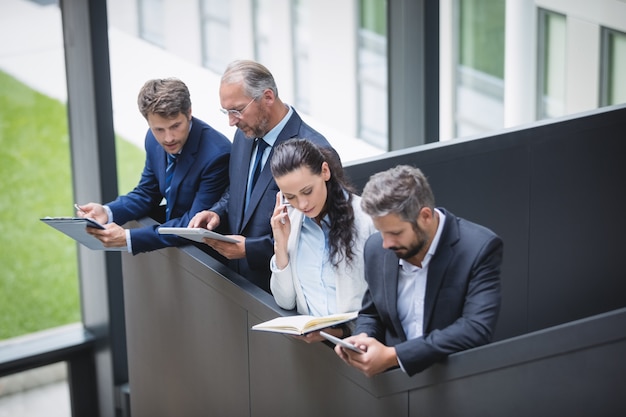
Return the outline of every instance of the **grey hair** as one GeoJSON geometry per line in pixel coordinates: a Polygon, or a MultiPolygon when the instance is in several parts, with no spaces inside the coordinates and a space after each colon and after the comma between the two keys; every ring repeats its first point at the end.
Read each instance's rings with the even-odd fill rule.
{"type": "Polygon", "coordinates": [[[388,170],[372,175],[363,190],[361,204],[363,211],[372,217],[379,217],[391,214],[396,214],[403,220],[416,225],[419,213],[422,208],[427,207],[434,211],[435,201],[433,193],[427,179],[420,169],[406,165],[399,165],[388,170]]]}
{"type": "Polygon", "coordinates": [[[247,96],[257,99],[262,96],[263,92],[267,89],[272,90],[276,98],[278,98],[278,90],[273,76],[269,70],[260,63],[250,60],[237,60],[230,63],[225,70],[221,79],[221,84],[230,84],[243,82],[244,91],[247,96]]]}

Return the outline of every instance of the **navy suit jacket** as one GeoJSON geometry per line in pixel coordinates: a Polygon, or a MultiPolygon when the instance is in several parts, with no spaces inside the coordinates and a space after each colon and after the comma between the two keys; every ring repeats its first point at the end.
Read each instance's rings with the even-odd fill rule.
{"type": "MultiPolygon", "coordinates": [[[[231,148],[232,144],[225,136],[197,118],[192,118],[192,126],[186,143],[177,159],[171,186],[171,197],[167,204],[172,206],[170,220],[162,225],[174,227],[186,227],[195,214],[212,206],[221,196],[228,185],[228,168],[231,148]]],[[[108,204],[113,214],[113,221],[121,225],[127,222],[145,217],[157,209],[165,194],[165,172],[167,164],[166,153],[149,129],[145,139],[146,160],[139,184],[129,193],[108,204]]],[[[171,235],[159,235],[158,225],[131,229],[131,242],[133,254],[190,243],[190,241],[171,235]]]]}
{"type": "MultiPolygon", "coordinates": [[[[269,162],[273,153],[273,147],[270,153],[267,162],[263,167],[249,201],[248,208],[244,211],[249,166],[253,150],[254,140],[246,137],[239,128],[234,135],[230,167],[229,169],[230,183],[229,189],[211,210],[217,213],[220,217],[220,231],[227,234],[236,234],[245,236],[246,258],[228,261],[229,267],[258,286],[269,292],[270,271],[269,266],[270,259],[273,254],[273,242],[270,220],[275,204],[276,194],[279,190],[272,176],[269,162]],[[226,221],[227,229],[223,229],[226,221]]],[[[320,146],[330,147],[328,141],[319,133],[305,124],[295,110],[278,136],[274,146],[291,138],[297,138],[308,139],[320,146]]]]}
{"type": "Polygon", "coordinates": [[[424,303],[424,336],[408,341],[397,313],[397,291],[399,267],[399,260],[393,251],[382,248],[382,236],[378,232],[370,237],[365,246],[365,276],[368,286],[356,324],[355,335],[364,332],[389,346],[395,346],[398,357],[408,375],[412,376],[452,353],[485,344],[491,341],[500,309],[500,270],[503,254],[503,241],[487,228],[457,217],[439,207],[446,216],[444,227],[435,253],[429,263],[424,303]]]}

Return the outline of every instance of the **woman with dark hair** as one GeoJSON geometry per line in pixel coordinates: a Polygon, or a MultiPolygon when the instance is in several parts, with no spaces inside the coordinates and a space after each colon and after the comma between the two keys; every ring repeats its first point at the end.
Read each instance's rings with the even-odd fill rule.
{"type": "MultiPolygon", "coordinates": [[[[275,147],[270,163],[272,174],[280,190],[271,220],[274,240],[274,254],[270,262],[271,275],[270,288],[278,305],[285,309],[297,309],[299,314],[322,316],[359,310],[366,287],[363,265],[363,247],[367,238],[375,231],[372,221],[360,208],[360,199],[345,179],[342,166],[336,154],[305,139],[291,139],[275,147]]],[[[324,330],[339,337],[346,337],[346,326],[324,330]]],[[[317,331],[303,337],[308,343],[323,340],[317,331]]]]}

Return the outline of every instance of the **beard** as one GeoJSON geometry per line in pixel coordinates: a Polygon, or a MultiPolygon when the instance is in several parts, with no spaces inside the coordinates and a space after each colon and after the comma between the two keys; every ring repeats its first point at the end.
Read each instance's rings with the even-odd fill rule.
{"type": "Polygon", "coordinates": [[[254,126],[249,124],[245,124],[241,122],[236,125],[246,136],[246,137],[251,139],[256,138],[261,138],[265,136],[269,130],[268,131],[269,117],[266,111],[260,110],[263,112],[259,114],[254,126]]]}
{"type": "Polygon", "coordinates": [[[426,245],[428,241],[428,236],[419,226],[415,226],[416,239],[410,246],[406,247],[390,247],[389,249],[393,250],[398,258],[407,260],[418,254],[419,252],[423,250],[426,245]]]}

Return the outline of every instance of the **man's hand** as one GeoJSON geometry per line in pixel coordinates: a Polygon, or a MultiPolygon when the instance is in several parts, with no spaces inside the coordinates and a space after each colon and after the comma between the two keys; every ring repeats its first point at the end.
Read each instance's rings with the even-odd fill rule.
{"type": "Polygon", "coordinates": [[[205,228],[209,230],[213,230],[219,226],[220,222],[220,218],[218,214],[212,211],[206,210],[197,213],[189,222],[188,227],[193,228],[205,228]]]}
{"type": "Polygon", "coordinates": [[[77,209],[76,216],[84,218],[90,218],[94,220],[103,225],[108,222],[108,216],[104,208],[101,204],[91,202],[84,205],[76,205],[77,209]]]}
{"type": "Polygon", "coordinates": [[[100,229],[93,227],[86,227],[86,231],[90,234],[95,237],[102,242],[104,247],[127,247],[126,234],[125,229],[115,223],[112,223],[104,225],[105,229],[100,229]]]}
{"type": "Polygon", "coordinates": [[[347,342],[355,345],[365,352],[362,354],[345,349],[338,345],[335,346],[335,352],[343,361],[359,370],[369,377],[383,372],[390,368],[398,365],[397,355],[394,347],[389,347],[381,343],[374,338],[368,336],[364,333],[344,339],[347,342]]]}
{"type": "Polygon", "coordinates": [[[204,243],[211,247],[224,257],[228,259],[240,259],[246,257],[245,241],[245,237],[240,235],[224,235],[239,241],[236,243],[232,243],[214,239],[208,238],[203,239],[204,243]]]}

